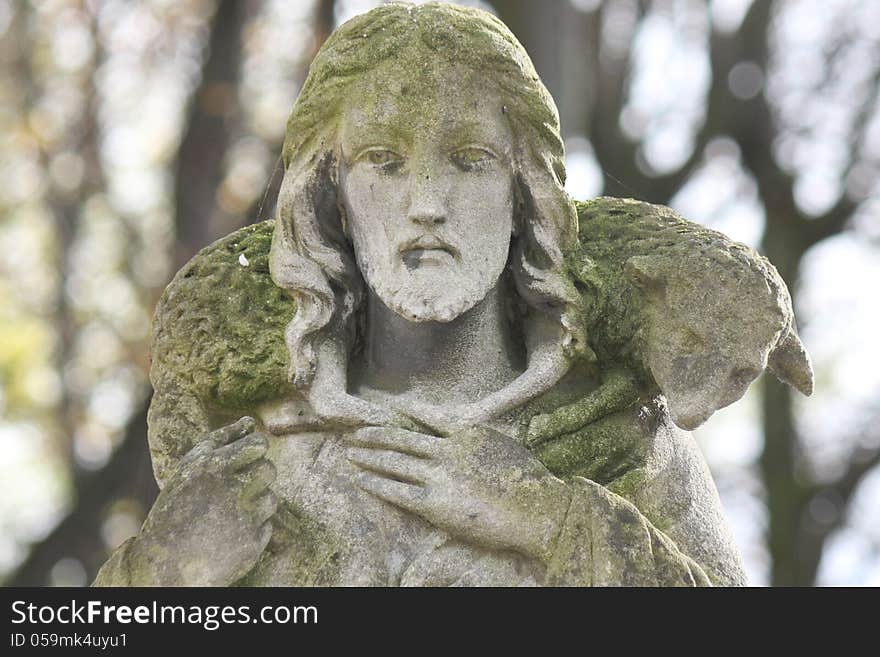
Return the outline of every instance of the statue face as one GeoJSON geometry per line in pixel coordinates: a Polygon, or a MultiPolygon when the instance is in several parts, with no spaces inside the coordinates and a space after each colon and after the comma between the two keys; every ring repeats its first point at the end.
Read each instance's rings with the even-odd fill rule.
{"type": "Polygon", "coordinates": [[[341,119],[340,192],[357,261],[367,283],[387,307],[411,321],[450,321],[479,303],[497,282],[507,262],[513,222],[512,138],[501,100],[485,81],[468,72],[447,65],[404,80],[398,63],[390,61],[362,79],[341,119]]]}

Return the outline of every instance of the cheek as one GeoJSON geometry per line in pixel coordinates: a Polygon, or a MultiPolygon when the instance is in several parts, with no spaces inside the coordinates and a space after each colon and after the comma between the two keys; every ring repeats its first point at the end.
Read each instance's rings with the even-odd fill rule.
{"type": "Polygon", "coordinates": [[[493,280],[503,271],[508,259],[513,221],[513,206],[512,191],[509,183],[503,184],[494,183],[464,190],[457,205],[452,225],[460,226],[459,231],[463,260],[467,267],[473,271],[473,275],[493,280]]]}
{"type": "Polygon", "coordinates": [[[402,200],[401,186],[386,176],[361,175],[353,171],[346,179],[343,189],[343,195],[346,211],[349,232],[356,249],[370,248],[374,250],[386,242],[394,227],[388,224],[399,217],[402,200]]]}
{"type": "Polygon", "coordinates": [[[453,204],[454,224],[461,226],[461,230],[473,240],[475,248],[482,248],[488,245],[509,244],[513,221],[513,193],[509,176],[484,175],[480,176],[470,175],[457,185],[453,204]]]}
{"type": "Polygon", "coordinates": [[[712,354],[684,349],[679,345],[670,349],[656,348],[649,351],[647,361],[653,375],[659,386],[666,394],[678,397],[701,396],[717,377],[720,363],[712,354]]]}

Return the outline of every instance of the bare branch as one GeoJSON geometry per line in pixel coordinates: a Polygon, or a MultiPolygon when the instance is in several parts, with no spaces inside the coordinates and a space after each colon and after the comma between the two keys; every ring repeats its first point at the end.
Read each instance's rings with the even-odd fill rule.
{"type": "Polygon", "coordinates": [[[224,158],[231,141],[231,127],[239,116],[236,86],[240,75],[242,26],[244,22],[244,5],[237,0],[219,0],[213,17],[206,58],[203,63],[201,83],[193,94],[186,130],[181,140],[177,160],[175,199],[176,203],[175,216],[178,249],[177,264],[182,265],[198,250],[237,225],[221,225],[224,218],[216,204],[216,191],[222,179],[224,158]]]}
{"type": "MultiPolygon", "coordinates": [[[[848,221],[865,198],[852,198],[844,192],[838,202],[827,212],[821,217],[804,222],[804,229],[808,243],[812,245],[819,242],[844,230],[848,221]]],[[[858,149],[860,144],[864,143],[868,126],[880,101],[880,66],[876,66],[870,86],[874,91],[864,101],[853,122],[848,139],[848,146],[852,156],[848,165],[842,176],[844,183],[859,159],[858,149]]]]}
{"type": "Polygon", "coordinates": [[[834,490],[845,502],[850,500],[867,474],[880,464],[880,446],[873,449],[857,449],[847,470],[836,480],[823,488],[834,490]]]}
{"type": "Polygon", "coordinates": [[[803,221],[803,231],[806,244],[811,246],[842,231],[860,203],[850,199],[844,194],[834,206],[819,218],[803,221]]]}

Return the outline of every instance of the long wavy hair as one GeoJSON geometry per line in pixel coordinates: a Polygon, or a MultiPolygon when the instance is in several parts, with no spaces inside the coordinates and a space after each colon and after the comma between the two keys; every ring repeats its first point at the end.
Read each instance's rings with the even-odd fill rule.
{"type": "Polygon", "coordinates": [[[385,61],[399,61],[399,76],[415,75],[420,63],[441,61],[465,66],[483,75],[501,93],[514,141],[515,234],[512,238],[508,267],[517,292],[525,306],[552,318],[560,326],[563,347],[571,357],[587,350],[578,295],[565,269],[564,250],[577,236],[577,219],[572,202],[564,191],[564,152],[556,106],[539,78],[525,50],[502,22],[487,12],[440,3],[420,5],[389,4],[353,18],[337,29],[318,52],[288,121],[283,151],[285,173],[278,201],[270,261],[272,279],[295,299],[298,308],[284,335],[290,354],[290,379],[299,389],[308,389],[314,377],[319,346],[326,340],[338,341],[346,358],[356,342],[365,288],[345,226],[345,212],[337,193],[340,156],[337,136],[340,116],[355,81],[385,61]]]}

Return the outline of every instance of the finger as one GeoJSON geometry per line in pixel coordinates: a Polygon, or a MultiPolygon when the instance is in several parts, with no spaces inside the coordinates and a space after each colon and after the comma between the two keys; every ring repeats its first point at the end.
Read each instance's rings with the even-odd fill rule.
{"type": "Polygon", "coordinates": [[[275,481],[276,475],[276,470],[274,465],[269,461],[264,459],[253,464],[247,468],[239,471],[238,476],[244,485],[243,496],[247,499],[251,499],[263,494],[266,489],[275,481]]]}
{"type": "Polygon", "coordinates": [[[238,471],[263,458],[268,447],[268,442],[265,436],[259,433],[253,433],[233,443],[215,450],[214,454],[216,458],[222,462],[224,467],[232,471],[238,471]]]}
{"type": "Polygon", "coordinates": [[[181,465],[188,465],[201,458],[211,454],[213,451],[213,444],[209,439],[205,438],[195,445],[181,460],[181,465]]]}
{"type": "Polygon", "coordinates": [[[393,451],[358,448],[353,447],[346,450],[346,456],[352,463],[372,471],[415,483],[424,483],[430,475],[431,466],[425,461],[419,458],[393,451]]]}
{"type": "Polygon", "coordinates": [[[256,518],[262,523],[272,518],[277,510],[278,503],[277,496],[270,491],[260,495],[253,500],[253,510],[256,518]]]}
{"type": "Polygon", "coordinates": [[[350,444],[358,447],[377,448],[392,450],[402,453],[424,458],[433,458],[439,456],[445,444],[444,439],[398,428],[384,427],[367,427],[345,435],[344,439],[350,444]]]}
{"type": "Polygon", "coordinates": [[[256,427],[255,419],[249,416],[244,416],[234,423],[216,430],[212,432],[208,435],[208,439],[211,443],[213,448],[218,448],[237,440],[253,432],[256,427]]]}
{"type": "Polygon", "coordinates": [[[419,486],[393,480],[377,475],[366,472],[361,472],[354,478],[355,484],[363,490],[374,495],[379,498],[404,509],[417,513],[421,511],[425,489],[419,486]]]}

